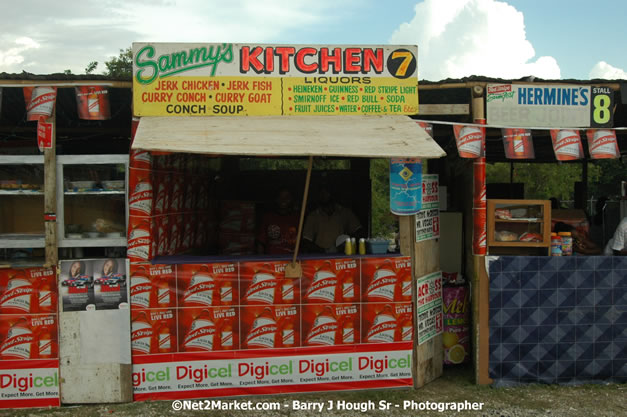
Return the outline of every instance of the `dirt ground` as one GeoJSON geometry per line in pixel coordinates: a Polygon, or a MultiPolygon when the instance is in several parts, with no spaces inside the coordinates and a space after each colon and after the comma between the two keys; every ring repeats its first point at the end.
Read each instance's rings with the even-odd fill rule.
{"type": "MultiPolygon", "coordinates": [[[[68,406],[54,409],[0,410],[0,416],[53,416],[57,417],[94,416],[128,417],[133,416],[186,416],[191,415],[272,417],[279,416],[368,416],[372,415],[401,416],[477,416],[501,417],[528,416],[574,417],[605,416],[610,417],[627,416],[627,384],[593,384],[574,386],[525,385],[513,388],[497,388],[474,385],[471,367],[446,368],[442,377],[418,390],[387,390],[246,397],[222,400],[221,407],[241,406],[249,401],[253,406],[277,403],[280,409],[276,411],[242,411],[217,409],[217,401],[212,410],[173,410],[173,401],[163,401],[120,404],[68,406]],[[469,411],[454,411],[452,403],[465,402],[483,403],[481,410],[469,411]],[[323,409],[304,410],[295,408],[305,405],[312,406],[319,402],[323,409]],[[378,408],[382,406],[390,408],[383,411],[378,408]],[[370,405],[374,406],[374,410],[366,409],[370,405]],[[333,404],[333,409],[329,410],[329,404],[333,404]],[[337,410],[338,405],[345,408],[337,410]]],[[[198,401],[199,407],[212,404],[198,401]]]]}

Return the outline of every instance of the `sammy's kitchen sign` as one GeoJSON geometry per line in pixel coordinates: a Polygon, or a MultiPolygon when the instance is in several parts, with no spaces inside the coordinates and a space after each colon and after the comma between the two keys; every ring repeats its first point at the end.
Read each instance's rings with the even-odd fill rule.
{"type": "Polygon", "coordinates": [[[133,43],[133,107],[135,116],[288,115],[321,115],[418,114],[417,46],[345,46],[229,44],[143,43],[133,43]]]}
{"type": "Polygon", "coordinates": [[[607,87],[595,87],[580,85],[490,84],[487,88],[487,123],[491,125],[525,127],[611,127],[613,111],[613,92],[607,87]]]}

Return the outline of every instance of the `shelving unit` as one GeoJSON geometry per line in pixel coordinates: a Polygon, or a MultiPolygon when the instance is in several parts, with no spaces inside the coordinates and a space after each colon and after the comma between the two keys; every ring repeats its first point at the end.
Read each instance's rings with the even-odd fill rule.
{"type": "Polygon", "coordinates": [[[126,233],[128,213],[127,191],[128,181],[128,155],[59,155],[57,159],[57,188],[59,196],[57,200],[57,212],[58,244],[59,248],[80,247],[122,247],[127,245],[126,233]],[[124,179],[124,189],[107,189],[94,187],[79,189],[69,187],[70,180],[92,180],[96,186],[102,181],[110,179],[101,176],[115,175],[124,179]],[[100,237],[74,237],[68,236],[94,231],[91,226],[98,218],[116,226],[119,230],[119,237],[108,237],[104,234],[100,237]],[[77,232],[66,230],[69,224],[81,225],[83,230],[77,232]],[[88,173],[96,178],[83,178],[88,173]],[[122,164],[124,173],[120,173],[118,169],[122,164]]]}
{"type": "Polygon", "coordinates": [[[544,252],[550,256],[550,245],[551,213],[550,200],[503,200],[493,199],[487,201],[487,239],[488,251],[492,254],[524,254],[528,252],[544,252]],[[541,241],[535,242],[520,241],[520,237],[525,233],[535,233],[541,241]],[[499,218],[496,210],[506,210],[513,215],[509,218],[499,218]],[[515,240],[501,240],[498,235],[506,233],[511,237],[516,236],[515,240]]]}
{"type": "MultiPolygon", "coordinates": [[[[43,169],[44,159],[43,155],[0,155],[0,163],[1,167],[16,166],[41,166],[41,177],[36,179],[38,188],[31,188],[34,184],[29,184],[26,189],[18,188],[0,188],[0,248],[9,249],[44,248],[45,242],[44,221],[43,216],[44,212],[43,169]],[[19,216],[14,215],[19,212],[19,216]]],[[[31,167],[27,170],[34,176],[37,170],[31,167]]],[[[23,187],[24,185],[17,184],[13,187],[23,187]]],[[[19,178],[11,178],[15,180],[22,180],[19,178]]],[[[10,178],[0,178],[6,180],[10,178]]]]}

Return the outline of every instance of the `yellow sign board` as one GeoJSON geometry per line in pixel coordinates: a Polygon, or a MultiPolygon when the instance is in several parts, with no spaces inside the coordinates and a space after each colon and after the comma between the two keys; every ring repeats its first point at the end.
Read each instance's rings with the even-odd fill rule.
{"type": "Polygon", "coordinates": [[[350,47],[306,46],[290,47],[225,44],[194,45],[184,44],[134,44],[133,108],[135,116],[312,115],[340,115],[389,114],[410,115],[418,113],[417,47],[398,46],[350,47]]]}

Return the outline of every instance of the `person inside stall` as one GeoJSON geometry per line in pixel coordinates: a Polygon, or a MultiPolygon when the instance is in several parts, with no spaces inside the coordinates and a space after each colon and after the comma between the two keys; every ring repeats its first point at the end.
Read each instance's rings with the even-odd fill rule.
{"type": "Polygon", "coordinates": [[[573,253],[580,255],[598,255],[602,253],[601,248],[588,238],[586,234],[581,232],[571,225],[561,222],[556,222],[554,229],[554,233],[570,232],[573,239],[573,253]]]}
{"type": "Polygon", "coordinates": [[[606,246],[604,251],[604,255],[608,255],[627,256],[627,215],[621,221],[617,227],[613,236],[610,240],[606,246]]]}
{"type": "Polygon", "coordinates": [[[299,218],[294,209],[292,195],[290,191],[286,189],[281,189],[275,198],[273,210],[264,213],[261,220],[257,235],[257,252],[260,254],[290,254],[294,252],[296,243],[299,218]]]}
{"type": "Polygon", "coordinates": [[[337,203],[330,191],[328,184],[324,183],[319,188],[317,195],[317,207],[311,212],[307,216],[304,224],[302,245],[305,252],[311,252],[336,253],[340,252],[343,246],[344,242],[338,242],[338,237],[344,235],[357,238],[365,237],[364,230],[352,210],[337,203]]]}

